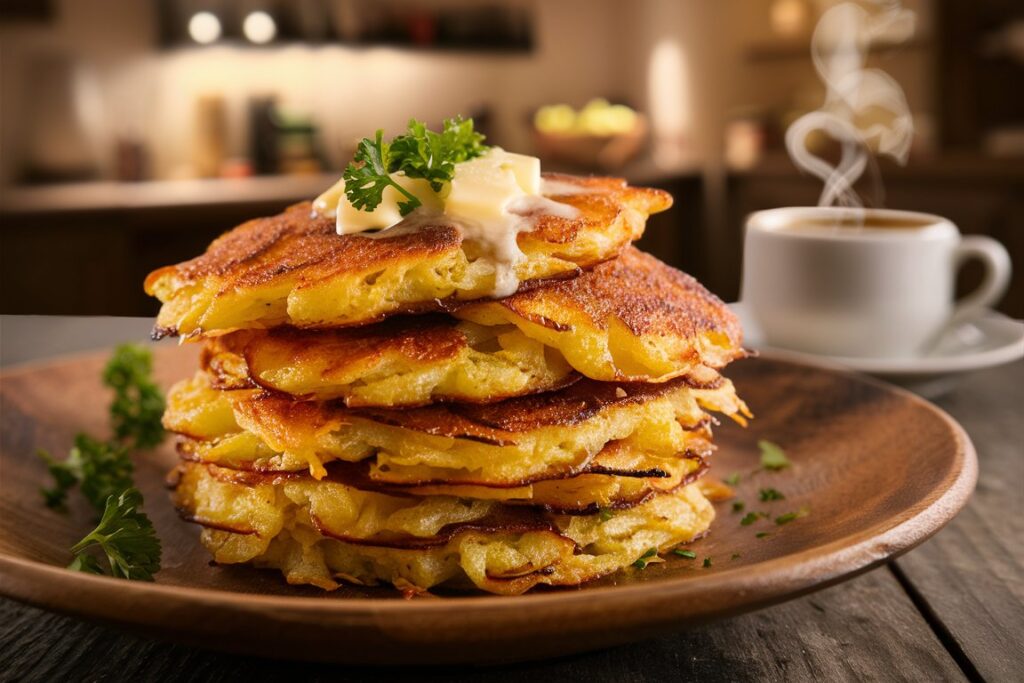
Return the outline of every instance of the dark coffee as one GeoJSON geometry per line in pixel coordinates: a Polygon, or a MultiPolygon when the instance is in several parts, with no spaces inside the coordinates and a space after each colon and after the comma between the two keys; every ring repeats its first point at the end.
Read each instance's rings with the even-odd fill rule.
{"type": "Polygon", "coordinates": [[[831,229],[837,228],[846,229],[899,230],[921,229],[933,225],[934,221],[928,219],[912,217],[890,217],[868,214],[864,216],[849,215],[845,216],[837,216],[828,220],[820,219],[799,219],[777,228],[778,231],[797,231],[831,229]]]}

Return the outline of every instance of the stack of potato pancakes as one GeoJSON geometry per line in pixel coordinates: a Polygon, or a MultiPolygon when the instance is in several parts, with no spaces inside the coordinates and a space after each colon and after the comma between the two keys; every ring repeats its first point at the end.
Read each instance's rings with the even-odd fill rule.
{"type": "Polygon", "coordinates": [[[151,273],[145,288],[163,302],[155,334],[205,343],[199,373],[171,388],[164,425],[177,434],[181,462],[173,476],[175,502],[185,519],[202,525],[202,541],[217,561],[278,568],[289,582],[335,589],[339,582],[392,584],[409,594],[443,584],[516,595],[538,585],[579,585],[703,536],[715,514],[698,483],[710,455],[712,410],[742,421],[747,409],[718,370],[742,355],[740,326],[725,306],[692,278],[629,246],[642,235],[647,216],[671,206],[670,195],[613,179],[546,175],[544,196],[575,210],[531,216],[534,228],[518,234],[517,293],[494,300],[495,270],[456,226],[428,224],[371,235],[338,235],[332,218],[318,216],[307,202],[278,215],[248,222],[217,239],[201,257],[151,273]]]}

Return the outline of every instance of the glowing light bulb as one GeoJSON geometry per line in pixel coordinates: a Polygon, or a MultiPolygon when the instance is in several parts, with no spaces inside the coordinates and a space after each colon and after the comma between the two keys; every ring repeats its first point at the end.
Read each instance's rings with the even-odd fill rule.
{"type": "Polygon", "coordinates": [[[807,27],[809,16],[809,9],[803,0],[775,0],[770,9],[770,22],[773,29],[779,34],[786,37],[795,37],[801,35],[807,27]]]}
{"type": "Polygon", "coordinates": [[[188,26],[188,30],[189,34],[194,41],[201,44],[210,44],[217,40],[221,35],[222,30],[220,21],[213,13],[205,11],[197,13],[191,17],[188,26]]]}
{"type": "Polygon", "coordinates": [[[247,15],[243,23],[243,32],[245,36],[250,42],[258,44],[264,44],[268,43],[274,39],[277,33],[277,27],[275,21],[268,13],[261,11],[254,11],[247,15]]]}

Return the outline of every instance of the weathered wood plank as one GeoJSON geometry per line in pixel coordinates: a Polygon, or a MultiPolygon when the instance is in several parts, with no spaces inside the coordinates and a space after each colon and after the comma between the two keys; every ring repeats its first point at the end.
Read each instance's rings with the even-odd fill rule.
{"type": "Polygon", "coordinates": [[[979,454],[979,481],[971,503],[947,528],[913,552],[898,560],[896,566],[940,629],[944,629],[982,677],[990,681],[1019,681],[1024,674],[1024,407],[1024,362],[972,375],[958,390],[937,403],[962,423],[972,439],[979,454]]]}
{"type": "MultiPolygon", "coordinates": [[[[885,567],[845,584],[767,610],[639,644],[554,661],[482,670],[415,670],[416,680],[478,680],[515,683],[542,680],[634,681],[689,680],[716,681],[936,681],[963,680],[961,672],[885,567]]],[[[294,680],[408,680],[413,671],[340,669],[336,666],[264,661],[155,642],[4,600],[0,604],[0,678],[7,680],[127,680],[208,681],[289,679],[294,680]]]]}

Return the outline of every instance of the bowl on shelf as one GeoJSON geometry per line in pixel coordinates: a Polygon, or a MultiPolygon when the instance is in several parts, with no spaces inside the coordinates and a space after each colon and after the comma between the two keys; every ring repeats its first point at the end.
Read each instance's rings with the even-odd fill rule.
{"type": "Polygon", "coordinates": [[[541,157],[582,166],[593,166],[606,169],[617,169],[634,158],[642,148],[646,138],[648,127],[644,117],[638,116],[635,126],[631,132],[607,135],[568,133],[545,133],[534,129],[534,142],[541,157]]]}
{"type": "Polygon", "coordinates": [[[593,99],[578,112],[567,105],[551,105],[540,108],[534,115],[532,128],[535,147],[542,158],[574,165],[607,169],[619,168],[636,156],[646,141],[648,126],[646,117],[623,105],[613,105],[602,99],[593,99]]]}

